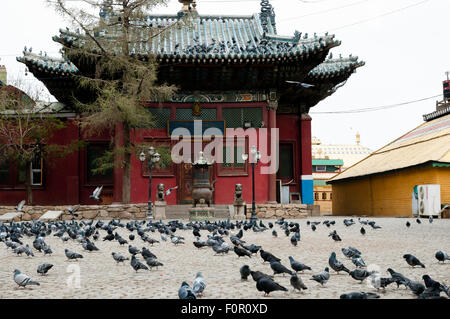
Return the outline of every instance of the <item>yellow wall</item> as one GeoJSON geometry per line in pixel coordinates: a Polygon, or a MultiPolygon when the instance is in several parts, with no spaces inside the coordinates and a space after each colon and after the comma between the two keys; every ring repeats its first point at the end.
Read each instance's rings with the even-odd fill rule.
{"type": "Polygon", "coordinates": [[[313,187],[314,193],[314,205],[319,205],[320,207],[320,212],[321,214],[326,213],[331,213],[332,211],[332,200],[330,199],[332,192],[332,187],[330,186],[316,185],[313,187]],[[325,200],[322,199],[322,193],[324,193],[325,191],[327,199],[325,200]],[[316,193],[318,193],[320,199],[316,200],[316,193]]]}
{"type": "Polygon", "coordinates": [[[411,194],[415,185],[426,184],[441,184],[441,203],[450,203],[450,167],[429,167],[419,167],[411,168],[389,173],[372,176],[368,176],[360,179],[343,181],[333,183],[332,207],[334,215],[357,215],[380,216],[412,216],[411,194]]]}

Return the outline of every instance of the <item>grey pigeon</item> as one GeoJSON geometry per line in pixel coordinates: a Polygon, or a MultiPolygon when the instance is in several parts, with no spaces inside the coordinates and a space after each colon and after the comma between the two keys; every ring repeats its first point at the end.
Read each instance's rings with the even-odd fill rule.
{"type": "Polygon", "coordinates": [[[136,272],[141,269],[148,270],[149,270],[148,267],[141,262],[133,255],[131,258],[131,259],[130,263],[132,267],[136,272]]]}
{"type": "Polygon", "coordinates": [[[193,289],[194,293],[198,296],[203,296],[203,293],[206,287],[206,282],[204,278],[199,271],[196,275],[196,276],[193,283],[193,289]]]}
{"type": "Polygon", "coordinates": [[[50,256],[53,252],[50,247],[51,246],[46,245],[44,247],[43,245],[43,249],[42,247],[44,254],[44,256],[48,254],[50,254],[50,256]]]}
{"type": "Polygon", "coordinates": [[[139,249],[138,249],[135,247],[131,245],[129,245],[128,250],[130,254],[135,255],[139,253],[140,253],[139,249]]]}
{"type": "Polygon", "coordinates": [[[364,268],[366,268],[367,267],[365,263],[361,257],[354,256],[352,259],[353,264],[357,267],[364,268]]]}
{"type": "Polygon", "coordinates": [[[374,293],[356,292],[350,292],[352,293],[342,294],[340,295],[340,299],[375,299],[380,298],[380,296],[374,293]]]}
{"type": "Polygon", "coordinates": [[[129,260],[129,258],[127,258],[124,256],[120,254],[113,252],[112,253],[113,258],[117,263],[117,264],[121,262],[123,263],[125,260],[129,260]]]}
{"type": "Polygon", "coordinates": [[[401,274],[396,272],[391,268],[388,268],[387,270],[391,275],[391,276],[394,280],[394,281],[397,285],[398,288],[401,285],[405,285],[406,288],[409,281],[410,281],[408,278],[401,274]]]}
{"type": "Polygon", "coordinates": [[[259,271],[250,271],[250,273],[252,277],[252,278],[256,283],[259,279],[264,278],[272,279],[275,278],[271,275],[266,274],[259,271]]]}
{"type": "Polygon", "coordinates": [[[14,253],[18,255],[21,255],[26,252],[25,246],[24,248],[23,246],[19,246],[13,250],[14,253]]]}
{"type": "Polygon", "coordinates": [[[250,267],[247,265],[243,265],[240,269],[241,280],[248,280],[248,275],[249,277],[251,273],[250,272],[250,267]]]}
{"type": "Polygon", "coordinates": [[[16,211],[21,212],[22,212],[23,206],[24,206],[26,201],[24,200],[23,200],[15,207],[14,207],[16,211]]]}
{"type": "Polygon", "coordinates": [[[344,271],[348,273],[351,271],[343,265],[341,262],[336,259],[336,253],[334,252],[332,252],[330,257],[329,259],[329,263],[330,267],[338,273],[341,271],[344,271]]]}
{"type": "Polygon", "coordinates": [[[179,300],[180,299],[196,299],[195,293],[194,293],[192,289],[186,281],[182,282],[181,286],[178,291],[179,300]]]}
{"type": "Polygon", "coordinates": [[[271,279],[266,277],[263,277],[258,280],[256,284],[256,287],[258,291],[263,291],[265,292],[264,297],[269,296],[270,292],[277,291],[288,291],[286,288],[277,283],[271,279]]]}
{"type": "Polygon", "coordinates": [[[419,296],[419,299],[433,299],[440,298],[440,291],[441,293],[440,285],[438,282],[434,282],[431,286],[427,287],[419,296]]]}
{"type": "Polygon", "coordinates": [[[104,186],[100,186],[98,187],[97,187],[89,197],[97,201],[102,202],[102,198],[100,198],[100,195],[102,191],[103,187],[104,186]]]}
{"type": "Polygon", "coordinates": [[[363,269],[356,269],[354,270],[349,272],[349,274],[353,279],[358,280],[359,280],[361,284],[365,279],[373,274],[374,273],[363,269]]]}
{"type": "Polygon", "coordinates": [[[424,284],[423,284],[419,282],[410,280],[407,284],[407,288],[408,286],[414,294],[418,296],[424,292],[425,288],[424,284]]]}
{"type": "Polygon", "coordinates": [[[274,275],[278,274],[282,274],[286,273],[292,276],[293,272],[279,262],[274,260],[271,260],[270,262],[270,266],[274,272],[274,275]]]}
{"type": "Polygon", "coordinates": [[[149,258],[145,258],[147,264],[150,268],[151,270],[153,267],[157,267],[156,268],[160,266],[162,266],[164,265],[155,258],[147,257],[149,258]]]}
{"type": "Polygon", "coordinates": [[[371,285],[378,290],[378,289],[382,288],[384,291],[388,285],[394,282],[395,282],[394,278],[390,277],[389,278],[381,277],[379,273],[375,272],[373,272],[371,276],[371,285]]]}
{"type": "Polygon", "coordinates": [[[49,269],[50,270],[53,266],[54,265],[47,263],[42,263],[44,264],[40,264],[37,269],[37,273],[40,273],[42,275],[46,275],[49,269]]]}
{"type": "Polygon", "coordinates": [[[77,253],[73,251],[71,251],[66,248],[65,250],[65,254],[68,259],[68,260],[72,260],[72,259],[76,260],[84,257],[82,255],[77,253]]]}
{"type": "Polygon", "coordinates": [[[34,281],[28,276],[26,274],[22,274],[19,270],[15,269],[14,272],[14,280],[19,287],[25,287],[29,285],[35,285],[39,286],[40,285],[38,282],[34,281]]]}
{"type": "Polygon", "coordinates": [[[326,284],[330,277],[329,269],[327,266],[324,271],[316,275],[313,275],[311,279],[309,280],[313,280],[319,283],[323,286],[325,284],[326,284]]]}
{"type": "Polygon", "coordinates": [[[234,246],[234,251],[238,257],[245,256],[249,256],[247,257],[251,258],[251,252],[248,251],[248,250],[241,248],[238,246],[234,246]]]}
{"type": "Polygon", "coordinates": [[[291,268],[297,273],[299,271],[303,272],[305,270],[311,270],[311,268],[310,267],[295,260],[294,260],[292,256],[289,256],[290,264],[291,268]]]}
{"type": "Polygon", "coordinates": [[[435,256],[438,261],[439,262],[443,262],[444,264],[446,260],[450,260],[450,256],[446,253],[442,251],[437,251],[439,252],[436,252],[435,256]]]}
{"type": "Polygon", "coordinates": [[[422,263],[421,263],[419,259],[414,256],[410,254],[406,254],[402,256],[408,264],[413,267],[418,266],[422,266],[420,267],[425,268],[425,265],[422,263]]]}
{"type": "Polygon", "coordinates": [[[290,282],[291,286],[294,288],[294,292],[296,288],[298,290],[301,292],[302,289],[307,289],[306,285],[305,285],[300,277],[299,277],[294,273],[291,275],[290,282]]]}

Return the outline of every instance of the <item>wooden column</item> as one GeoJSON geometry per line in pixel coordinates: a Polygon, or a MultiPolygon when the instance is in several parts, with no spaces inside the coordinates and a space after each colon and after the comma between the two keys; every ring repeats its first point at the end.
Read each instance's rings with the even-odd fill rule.
{"type": "Polygon", "coordinates": [[[311,134],[311,117],[306,113],[302,113],[300,119],[300,130],[301,152],[301,195],[303,204],[314,204],[313,191],[312,163],[312,157],[311,134]]]}
{"type": "MultiPolygon", "coordinates": [[[[115,163],[113,173],[114,182],[113,191],[113,203],[122,203],[122,186],[123,168],[119,164],[123,157],[117,157],[114,159],[115,163]]],[[[115,146],[119,147],[123,147],[124,140],[123,137],[123,127],[121,123],[117,123],[115,127],[114,136],[114,142],[115,146]]]]}
{"type": "MultiPolygon", "coordinates": [[[[276,128],[276,117],[277,101],[272,101],[274,102],[269,102],[268,111],[268,121],[267,125],[268,129],[268,145],[270,152],[271,156],[272,155],[272,151],[276,151],[277,150],[272,150],[271,145],[271,137],[272,139],[271,130],[272,128],[276,128]]],[[[268,203],[276,203],[276,173],[274,174],[269,174],[268,177],[268,203]]]]}

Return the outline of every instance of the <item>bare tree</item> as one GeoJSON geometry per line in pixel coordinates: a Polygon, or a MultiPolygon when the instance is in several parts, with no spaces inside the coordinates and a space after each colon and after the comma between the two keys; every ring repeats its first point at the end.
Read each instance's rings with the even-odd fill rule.
{"type": "MultiPolygon", "coordinates": [[[[89,65],[92,69],[92,74],[81,73],[75,76],[79,85],[94,93],[90,102],[73,101],[83,114],[81,124],[83,131],[88,134],[106,130],[113,132],[119,125],[123,132],[123,147],[114,142],[114,158],[113,165],[123,167],[122,194],[122,202],[130,203],[130,182],[131,160],[136,148],[131,136],[134,128],[150,128],[154,124],[151,116],[143,102],[161,99],[173,93],[176,87],[156,84],[158,65],[150,49],[144,57],[135,52],[136,48],[146,47],[151,48],[155,36],[163,38],[165,31],[178,26],[182,23],[189,23],[189,15],[165,28],[152,27],[144,23],[145,16],[157,6],[166,4],[168,0],[83,0],[75,5],[64,0],[49,1],[57,11],[70,20],[78,32],[74,33],[71,41],[63,44],[64,55],[75,64],[89,65]],[[100,17],[95,14],[100,11],[100,17]]],[[[102,169],[106,168],[103,160],[102,169]]]]}

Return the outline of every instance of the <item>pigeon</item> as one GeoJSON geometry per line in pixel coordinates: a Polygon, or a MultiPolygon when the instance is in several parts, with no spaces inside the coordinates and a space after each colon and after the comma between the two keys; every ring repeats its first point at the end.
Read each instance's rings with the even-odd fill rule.
{"type": "Polygon", "coordinates": [[[353,265],[354,263],[356,267],[365,268],[367,267],[365,263],[361,257],[354,256],[352,259],[353,265]]]}
{"type": "Polygon", "coordinates": [[[415,281],[410,280],[407,284],[407,288],[408,286],[414,294],[418,296],[424,292],[425,288],[425,287],[422,283],[415,281]]]}
{"type": "Polygon", "coordinates": [[[44,256],[48,254],[50,254],[50,256],[53,252],[50,247],[51,246],[46,245],[44,247],[43,245],[43,249],[42,247],[44,254],[44,256]]]}
{"type": "Polygon", "coordinates": [[[297,240],[294,234],[293,236],[291,236],[290,240],[292,245],[295,246],[297,246],[297,240]]]}
{"type": "Polygon", "coordinates": [[[366,233],[365,229],[363,228],[365,227],[361,227],[360,232],[362,235],[365,235],[366,233]]]}
{"type": "Polygon", "coordinates": [[[136,272],[141,269],[148,270],[149,270],[147,266],[146,266],[135,257],[135,255],[134,254],[131,258],[131,259],[130,263],[132,267],[136,272]]]}
{"type": "Polygon", "coordinates": [[[80,216],[79,215],[75,213],[80,207],[80,205],[78,205],[74,207],[69,206],[67,209],[72,216],[76,217],[80,216]]]}
{"type": "Polygon", "coordinates": [[[305,270],[311,270],[311,268],[310,267],[303,264],[299,262],[294,260],[292,256],[289,256],[290,264],[291,268],[297,273],[299,271],[303,272],[305,270]]]}
{"type": "Polygon", "coordinates": [[[333,232],[328,235],[331,236],[334,241],[342,241],[342,240],[339,235],[338,235],[336,231],[333,232]]]}
{"type": "Polygon", "coordinates": [[[350,270],[347,268],[340,262],[336,259],[336,253],[334,252],[333,251],[329,259],[329,263],[330,267],[338,273],[341,271],[346,271],[344,272],[350,273],[350,270]]]}
{"type": "Polygon", "coordinates": [[[419,259],[414,256],[410,254],[404,254],[403,257],[409,265],[413,267],[416,266],[422,266],[420,267],[425,268],[425,265],[421,263],[419,259]]]}
{"type": "Polygon", "coordinates": [[[176,245],[180,244],[184,244],[183,240],[179,237],[172,235],[171,240],[172,243],[176,245]]]}
{"type": "Polygon", "coordinates": [[[258,246],[256,245],[253,244],[249,245],[242,245],[242,247],[246,249],[252,253],[252,254],[256,254],[259,250],[261,247],[262,246],[258,246]]]}
{"type": "Polygon", "coordinates": [[[349,274],[353,279],[358,280],[359,280],[361,284],[365,279],[373,274],[373,272],[369,272],[366,270],[360,269],[356,269],[354,270],[349,272],[349,274]]]}
{"type": "Polygon", "coordinates": [[[429,286],[418,296],[420,300],[421,299],[433,299],[440,298],[440,291],[441,293],[440,285],[438,282],[434,282],[429,286]]]}
{"type": "Polygon", "coordinates": [[[406,224],[406,225],[408,229],[411,225],[409,221],[407,221],[406,224]]]}
{"type": "Polygon", "coordinates": [[[286,273],[292,276],[293,272],[279,262],[275,261],[276,260],[271,260],[270,262],[270,266],[274,272],[274,275],[278,274],[282,274],[286,273]]]}
{"type": "Polygon", "coordinates": [[[19,246],[13,250],[14,253],[18,255],[22,255],[23,252],[24,254],[26,250],[24,246],[19,246]]]}
{"type": "Polygon", "coordinates": [[[178,291],[179,300],[180,299],[196,299],[195,293],[194,293],[192,288],[190,287],[188,283],[184,281],[185,282],[182,282],[181,286],[178,291]]]}
{"type": "Polygon", "coordinates": [[[273,276],[271,275],[266,274],[259,271],[250,271],[250,273],[252,277],[252,278],[256,283],[259,279],[264,278],[273,279],[273,276]]]}
{"type": "Polygon", "coordinates": [[[450,256],[446,253],[442,251],[437,251],[439,252],[436,252],[435,256],[439,263],[440,262],[442,261],[444,264],[445,262],[445,260],[450,260],[450,256]]]}
{"type": "Polygon", "coordinates": [[[165,194],[166,196],[170,195],[172,191],[178,189],[178,186],[176,186],[171,188],[170,188],[166,190],[165,194]]]}
{"type": "Polygon", "coordinates": [[[296,288],[298,290],[301,292],[302,289],[306,290],[307,288],[305,284],[303,282],[300,277],[298,277],[294,272],[291,276],[290,281],[291,286],[294,288],[294,292],[296,288]]]}
{"type": "Polygon", "coordinates": [[[278,235],[276,231],[277,230],[273,230],[272,232],[272,236],[275,237],[279,236],[278,235]]]}
{"type": "Polygon", "coordinates": [[[40,285],[38,282],[34,281],[28,276],[26,274],[22,274],[19,270],[15,269],[14,272],[14,280],[19,287],[25,287],[29,285],[35,285],[39,286],[40,285]]]}
{"type": "Polygon", "coordinates": [[[239,257],[243,256],[247,256],[251,258],[251,252],[250,252],[245,249],[241,248],[237,246],[234,246],[234,251],[238,256],[239,257]]]}
{"type": "Polygon", "coordinates": [[[84,257],[82,255],[77,253],[73,251],[71,251],[66,248],[65,250],[65,254],[69,261],[70,260],[74,259],[76,260],[84,257]]]}
{"type": "Polygon", "coordinates": [[[390,277],[389,278],[381,277],[379,273],[377,272],[373,272],[371,276],[371,285],[378,290],[379,288],[383,288],[384,289],[390,284],[394,282],[395,282],[394,278],[390,277]]]}
{"type": "Polygon", "coordinates": [[[424,281],[426,288],[428,288],[432,287],[435,283],[439,284],[439,285],[442,289],[442,285],[438,282],[434,280],[428,275],[423,275],[422,278],[424,281]]]}
{"type": "Polygon", "coordinates": [[[46,275],[49,269],[50,270],[53,266],[54,265],[47,263],[42,263],[44,264],[40,264],[37,269],[37,273],[40,273],[42,275],[46,275]]]}
{"type": "Polygon", "coordinates": [[[24,206],[26,202],[25,200],[21,200],[23,201],[19,202],[19,204],[15,207],[13,208],[18,212],[22,212],[23,206],[24,206]]]}
{"type": "Polygon", "coordinates": [[[433,218],[431,215],[429,218],[429,222],[430,224],[433,223],[433,218]]]}
{"type": "Polygon", "coordinates": [[[113,258],[117,263],[118,265],[121,261],[122,263],[126,260],[129,260],[129,258],[127,258],[124,256],[118,253],[112,252],[112,256],[113,258]]]}
{"type": "Polygon", "coordinates": [[[351,258],[355,256],[355,251],[351,249],[343,248],[341,250],[345,257],[346,256],[347,258],[351,258]]]}
{"type": "Polygon", "coordinates": [[[271,293],[269,292],[278,291],[288,291],[286,288],[277,283],[271,279],[266,277],[263,277],[258,280],[256,284],[256,287],[258,291],[263,291],[265,292],[264,297],[266,297],[271,293]]]}
{"type": "Polygon", "coordinates": [[[375,299],[380,298],[380,296],[374,293],[356,292],[350,292],[352,293],[342,294],[340,295],[340,299],[375,299]]]}
{"type": "Polygon", "coordinates": [[[157,261],[157,259],[156,258],[148,257],[146,258],[145,259],[147,264],[150,268],[151,270],[154,267],[164,266],[163,265],[161,262],[157,261]]]}
{"type": "Polygon", "coordinates": [[[313,224],[311,224],[311,228],[313,232],[314,231],[316,230],[316,226],[313,224]]]}
{"type": "Polygon", "coordinates": [[[129,237],[129,238],[132,242],[135,238],[134,234],[130,234],[129,237]]]}
{"type": "Polygon", "coordinates": [[[417,218],[416,221],[418,224],[421,224],[421,222],[419,218],[417,218]]]}
{"type": "Polygon", "coordinates": [[[121,237],[120,237],[116,240],[118,240],[120,246],[121,244],[121,246],[128,243],[128,241],[121,237]]]}
{"type": "Polygon", "coordinates": [[[102,198],[100,198],[100,195],[102,191],[103,187],[104,186],[100,186],[98,187],[97,187],[89,197],[97,201],[102,202],[102,198]]]}
{"type": "Polygon", "coordinates": [[[198,296],[203,296],[203,293],[206,287],[206,282],[204,278],[201,274],[201,272],[197,272],[196,276],[193,283],[193,290],[197,297],[198,296]]]}
{"type": "Polygon", "coordinates": [[[26,244],[25,248],[24,246],[25,251],[24,251],[27,256],[31,256],[34,257],[33,250],[32,252],[31,246],[30,248],[28,244],[26,244]]]}
{"type": "Polygon", "coordinates": [[[128,249],[129,253],[133,255],[133,256],[139,253],[141,253],[138,248],[135,247],[131,245],[129,245],[128,249]]]}
{"type": "Polygon", "coordinates": [[[272,254],[268,252],[263,250],[264,249],[260,249],[260,255],[264,262],[270,262],[271,259],[273,259],[279,262],[281,261],[281,259],[276,257],[272,254]]]}
{"type": "Polygon", "coordinates": [[[247,265],[243,265],[240,269],[241,280],[248,280],[248,276],[250,276],[250,267],[247,265]]]}
{"type": "Polygon", "coordinates": [[[325,284],[326,284],[330,277],[329,269],[330,268],[326,267],[323,272],[320,273],[316,275],[313,275],[311,279],[309,280],[313,280],[319,283],[323,286],[325,284]]]}
{"type": "Polygon", "coordinates": [[[391,275],[391,276],[394,280],[394,281],[397,285],[398,288],[401,285],[405,285],[406,288],[407,286],[407,284],[410,280],[406,277],[403,275],[394,271],[392,268],[388,268],[387,270],[391,275]]]}
{"type": "Polygon", "coordinates": [[[141,253],[142,257],[144,257],[144,259],[148,258],[152,258],[157,259],[157,256],[153,254],[150,250],[145,247],[143,247],[141,253]]]}

